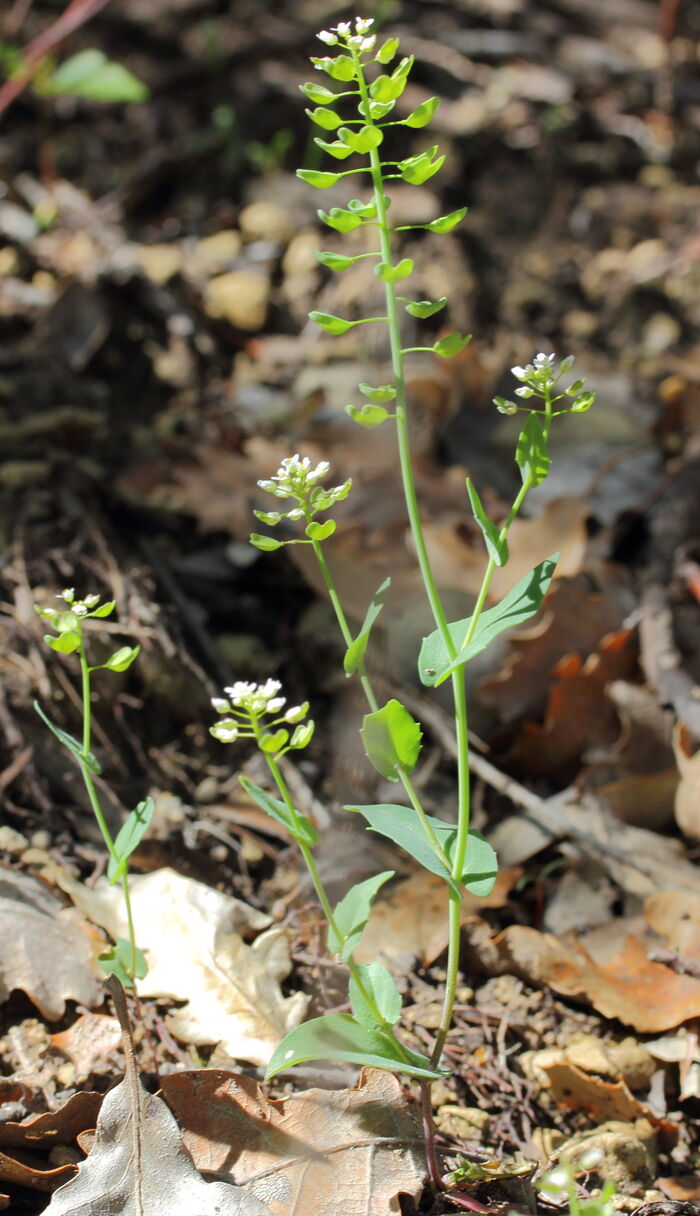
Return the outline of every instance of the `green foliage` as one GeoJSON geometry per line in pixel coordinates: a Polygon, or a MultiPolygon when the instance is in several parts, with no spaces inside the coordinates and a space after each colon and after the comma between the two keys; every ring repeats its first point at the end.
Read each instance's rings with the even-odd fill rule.
{"type": "Polygon", "coordinates": [[[41,76],[41,91],[44,96],[51,97],[66,95],[107,103],[145,101],[149,95],[147,87],[122,65],[107,58],[101,50],[87,49],[72,56],[52,71],[48,77],[41,76]]]}
{"type": "MultiPolygon", "coordinates": [[[[346,650],[343,663],[346,676],[352,676],[359,668],[363,662],[373,627],[381,612],[391,584],[391,578],[386,578],[376,592],[368,608],[361,628],[356,637],[346,650]]],[[[379,409],[382,407],[372,406],[365,406],[364,409],[379,409]]],[[[387,411],[382,411],[385,416],[387,411]]]]}
{"type": "Polygon", "coordinates": [[[331,953],[340,955],[342,961],[347,962],[358,945],[370,914],[373,902],[381,886],[394,876],[394,871],[385,871],[353,886],[336,906],[328,930],[328,948],[331,953]]]}
{"type": "Polygon", "coordinates": [[[312,1059],[326,1059],[397,1071],[421,1079],[434,1080],[450,1074],[431,1065],[429,1058],[398,1043],[391,1032],[366,1027],[349,1014],[334,1013],[303,1023],[284,1038],[274,1053],[266,1072],[267,1079],[284,1070],[312,1059]]]}
{"type": "Polygon", "coordinates": [[[384,778],[393,781],[399,781],[398,768],[410,773],[415,766],[421,750],[422,730],[402,704],[397,699],[391,699],[384,707],[364,717],[360,732],[368,759],[384,778]]]}
{"type": "Polygon", "coordinates": [[[149,796],[144,800],[131,812],[114,840],[114,850],[109,859],[107,874],[108,879],[111,884],[121,880],[125,874],[129,859],[145,835],[154,813],[155,805],[153,798],[149,796]]]}

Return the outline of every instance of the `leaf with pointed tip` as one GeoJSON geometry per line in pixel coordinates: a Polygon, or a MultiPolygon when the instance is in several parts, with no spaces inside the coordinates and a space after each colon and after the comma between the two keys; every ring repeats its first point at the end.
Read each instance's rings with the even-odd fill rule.
{"type": "Polygon", "coordinates": [[[403,125],[414,128],[420,128],[425,127],[429,123],[440,104],[440,99],[437,97],[431,97],[422,103],[411,112],[403,121],[403,125]]]}
{"type": "Polygon", "coordinates": [[[53,734],[73,756],[80,765],[85,767],[95,775],[99,775],[102,771],[99,762],[92,752],[84,754],[81,742],[54,724],[44,711],[38,702],[34,701],[33,706],[38,715],[53,734]]]}
{"type": "Polygon", "coordinates": [[[423,640],[419,657],[419,675],[422,683],[430,687],[439,686],[455,670],[486,648],[494,638],[504,631],[529,619],[537,612],[551,582],[559,555],[555,554],[545,560],[524,576],[497,605],[480,613],[472,638],[466,647],[463,644],[471,625],[471,617],[452,623],[448,627],[457,656],[452,660],[437,629],[423,640]]]}
{"type": "Polygon", "coordinates": [[[339,955],[344,962],[348,961],[358,944],[368,920],[374,900],[380,888],[395,875],[393,870],[375,875],[353,886],[339,902],[333,911],[333,922],[335,929],[329,924],[327,938],[328,949],[333,954],[339,955]]]}
{"type": "Polygon", "coordinates": [[[389,412],[381,406],[367,403],[358,409],[355,405],[350,404],[345,407],[346,413],[351,417],[353,421],[367,429],[373,429],[382,424],[389,416],[389,412]]]}
{"type": "MultiPolygon", "coordinates": [[[[368,608],[361,628],[358,634],[346,651],[343,662],[346,676],[350,677],[358,668],[364,657],[373,627],[381,612],[387,595],[391,585],[391,578],[387,577],[382,583],[377,590],[368,608]]],[[[365,406],[364,409],[377,409],[382,408],[375,406],[365,406]]],[[[381,410],[385,415],[387,411],[381,410]]]]}
{"type": "Polygon", "coordinates": [[[114,840],[114,854],[110,855],[107,873],[108,881],[112,884],[119,880],[126,870],[129,858],[133,853],[144,836],[151,821],[155,808],[155,804],[153,798],[149,796],[138,804],[136,808],[131,812],[114,840]]]}
{"type": "Polygon", "coordinates": [[[368,759],[382,776],[391,781],[398,781],[397,769],[399,765],[409,773],[414,768],[421,750],[422,730],[405,707],[397,699],[391,699],[378,711],[365,715],[360,732],[368,759]]]}
{"type": "Polygon", "coordinates": [[[312,847],[318,839],[318,833],[312,822],[298,811],[298,826],[295,826],[288,807],[281,801],[268,794],[246,776],[240,776],[239,781],[244,790],[263,811],[280,824],[294,837],[302,840],[312,847]]]}
{"type": "Polygon", "coordinates": [[[470,342],[472,335],[462,335],[458,333],[452,333],[440,339],[435,342],[432,349],[438,355],[445,358],[450,358],[458,353],[470,342]]]}
{"type": "Polygon", "coordinates": [[[333,1013],[303,1023],[284,1038],[274,1053],[266,1072],[268,1079],[280,1072],[303,1062],[314,1059],[326,1059],[379,1068],[402,1073],[422,1079],[434,1080],[450,1074],[446,1071],[433,1068],[428,1057],[399,1044],[392,1033],[379,1030],[371,1030],[363,1026],[349,1014],[333,1013]]]}
{"type": "Polygon", "coordinates": [[[487,516],[479,497],[478,493],[470,478],[466,478],[466,485],[474,518],[482,532],[488,553],[498,567],[503,566],[508,559],[508,547],[506,538],[500,539],[500,530],[494,522],[487,516]]]}
{"type": "Polygon", "coordinates": [[[272,552],[284,546],[287,542],[276,540],[275,538],[260,534],[252,533],[249,538],[249,543],[254,547],[264,552],[272,552]]]}
{"type": "Polygon", "coordinates": [[[299,179],[312,186],[319,189],[324,189],[329,188],[337,184],[340,179],[340,174],[310,170],[298,169],[295,174],[299,179]]]}
{"type": "Polygon", "coordinates": [[[398,163],[397,167],[403,180],[410,184],[421,185],[439,171],[445,159],[444,154],[433,159],[438,151],[437,145],[422,153],[408,158],[398,163]]]}
{"type": "Polygon", "coordinates": [[[447,302],[447,297],[442,297],[436,301],[427,301],[429,300],[411,302],[405,304],[405,311],[409,314],[420,319],[426,319],[435,314],[444,308],[447,302]]]}
{"type": "Polygon", "coordinates": [[[309,318],[316,324],[326,332],[333,335],[342,335],[352,328],[358,322],[352,322],[336,316],[315,310],[309,313],[309,318]]]}
{"type": "Polygon", "coordinates": [[[342,271],[349,268],[360,260],[363,255],[351,256],[343,255],[335,252],[314,250],[314,254],[318,261],[324,266],[334,271],[342,271]]]}
{"type": "Polygon", "coordinates": [[[123,938],[117,938],[114,945],[102,951],[98,956],[97,961],[100,968],[106,976],[113,974],[118,978],[123,987],[130,989],[134,987],[134,979],[144,979],[148,973],[148,966],[144,953],[137,947],[132,956],[131,942],[123,938]],[[132,967],[135,962],[135,966],[132,973],[132,967]]]}

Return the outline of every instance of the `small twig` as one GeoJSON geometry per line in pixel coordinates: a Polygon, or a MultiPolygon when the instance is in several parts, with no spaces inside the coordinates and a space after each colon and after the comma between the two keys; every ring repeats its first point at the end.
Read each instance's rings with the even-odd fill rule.
{"type": "Polygon", "coordinates": [[[31,81],[51,51],[106,6],[109,0],[72,0],[65,12],[50,26],[28,44],[22,51],[22,59],[27,68],[24,72],[6,82],[0,89],[0,115],[3,114],[31,81]]]}

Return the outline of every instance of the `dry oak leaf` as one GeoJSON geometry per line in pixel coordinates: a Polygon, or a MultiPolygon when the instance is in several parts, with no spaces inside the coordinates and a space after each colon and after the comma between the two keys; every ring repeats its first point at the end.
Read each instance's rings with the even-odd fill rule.
{"type": "MultiPolygon", "coordinates": [[[[167,1023],[172,1033],[184,1042],[196,1044],[220,1043],[230,1058],[244,1060],[265,1068],[280,1040],[303,1019],[308,999],[302,992],[284,998],[279,984],[291,971],[288,934],[280,927],[269,927],[271,918],[226,894],[165,868],[147,874],[130,877],[131,900],[138,944],[146,955],[150,972],[137,984],[140,996],[167,997],[188,1003],[168,1016],[167,1023]],[[263,929],[249,946],[242,938],[263,929]]],[[[90,889],[63,876],[60,883],[84,913],[115,937],[128,938],[122,891],[102,878],[90,889]]]]}
{"type": "Polygon", "coordinates": [[[69,1058],[75,1066],[76,1074],[82,1078],[89,1076],[96,1062],[102,1059],[121,1045],[121,1031],[117,1019],[106,1015],[88,1013],[82,1015],[66,1030],[51,1036],[51,1045],[69,1058]]]}
{"type": "Polygon", "coordinates": [[[55,1192],[46,1211],[49,1216],[106,1216],[110,1212],[122,1216],[270,1216],[269,1209],[252,1195],[221,1181],[207,1183],[197,1172],[184,1148],[176,1121],[164,1102],[143,1090],[132,1064],[126,1079],[109,1092],[104,1099],[98,1120],[94,1143],[88,1158],[79,1168],[77,1175],[55,1192]]]}
{"type": "Polygon", "coordinates": [[[418,1198],[425,1179],[424,1144],[418,1116],[395,1077],[381,1070],[363,1069],[356,1089],[335,1091],[313,1089],[283,1100],[269,1101],[255,1081],[245,1076],[213,1070],[174,1074],[164,1079],[162,1093],[183,1128],[183,1140],[198,1170],[230,1179],[266,1203],[273,1216],[376,1216],[400,1212],[399,1192],[418,1198]]]}
{"type": "Polygon", "coordinates": [[[89,1006],[99,1005],[103,998],[94,949],[89,937],[89,926],[82,927],[74,909],[65,908],[44,883],[3,865],[0,869],[0,1001],[5,1001],[13,990],[22,989],[46,1018],[56,1021],[63,1016],[67,999],[89,1006]]]}
{"type": "Polygon", "coordinates": [[[650,961],[647,955],[648,943],[642,940],[646,927],[640,917],[633,921],[613,921],[587,932],[584,945],[573,933],[561,939],[515,924],[493,938],[482,921],[473,921],[464,926],[467,938],[484,966],[493,974],[514,974],[535,986],[546,984],[559,994],[568,997],[585,997],[603,1016],[616,1018],[640,1032],[654,1033],[675,1027],[690,1018],[700,1016],[700,979],[676,973],[666,966],[650,961]],[[638,936],[629,931],[634,926],[638,936]]]}
{"type": "Polygon", "coordinates": [[[548,1079],[550,1091],[558,1105],[577,1111],[585,1111],[597,1124],[613,1120],[634,1122],[637,1118],[645,1118],[655,1127],[663,1130],[670,1141],[665,1147],[673,1147],[678,1137],[678,1130],[675,1125],[658,1119],[649,1108],[632,1094],[624,1081],[608,1082],[587,1073],[569,1062],[560,1061],[540,1066],[548,1079]]]}
{"type": "Polygon", "coordinates": [[[102,1101],[101,1093],[82,1092],[74,1095],[58,1110],[34,1116],[22,1122],[0,1122],[0,1145],[4,1151],[0,1153],[0,1180],[44,1192],[53,1191],[76,1173],[76,1166],[70,1165],[52,1166],[47,1159],[45,1168],[40,1164],[42,1155],[48,1155],[55,1145],[71,1145],[82,1131],[95,1126],[102,1101]],[[12,1150],[18,1150],[18,1158],[13,1155],[12,1150]]]}

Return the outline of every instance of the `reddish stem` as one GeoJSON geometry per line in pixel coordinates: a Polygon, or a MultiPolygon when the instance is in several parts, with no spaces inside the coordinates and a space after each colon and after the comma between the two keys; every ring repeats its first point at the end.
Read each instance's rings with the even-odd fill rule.
{"type": "Polygon", "coordinates": [[[106,6],[109,0],[72,0],[63,14],[50,26],[29,43],[22,52],[22,59],[27,68],[24,72],[6,82],[0,89],[0,115],[2,115],[30,82],[52,50],[106,6]]]}

